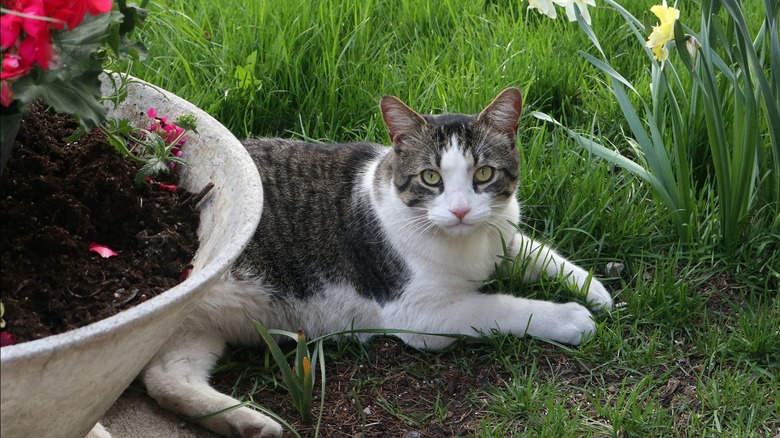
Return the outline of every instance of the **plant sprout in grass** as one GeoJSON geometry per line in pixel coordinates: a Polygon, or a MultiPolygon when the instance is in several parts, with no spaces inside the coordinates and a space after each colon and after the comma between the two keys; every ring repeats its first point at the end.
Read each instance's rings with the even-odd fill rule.
{"type": "Polygon", "coordinates": [[[318,363],[320,367],[321,391],[321,397],[320,416],[318,420],[318,427],[322,417],[326,394],[325,365],[323,342],[330,338],[339,338],[346,335],[354,336],[359,335],[414,334],[420,335],[439,336],[462,340],[468,336],[438,333],[427,333],[397,329],[358,329],[346,330],[327,334],[308,341],[302,329],[295,333],[283,330],[265,328],[260,322],[254,321],[255,328],[268,347],[268,351],[273,358],[280,371],[295,408],[299,413],[303,422],[309,424],[312,420],[312,406],[314,379],[318,363]],[[275,340],[273,335],[285,337],[296,341],[296,347],[293,367],[289,366],[287,358],[275,340]],[[313,354],[308,351],[308,344],[313,344],[315,348],[313,354]]]}
{"type": "Polygon", "coordinates": [[[324,401],[324,358],[321,338],[317,343],[317,349],[312,356],[308,350],[306,337],[303,331],[299,329],[297,333],[274,329],[268,330],[261,324],[255,321],[255,326],[263,339],[269,347],[269,351],[283,376],[283,380],[292,399],[294,407],[299,413],[303,422],[309,424],[312,420],[312,405],[314,381],[314,374],[317,365],[313,366],[312,361],[316,361],[318,354],[321,362],[323,372],[322,376],[323,392],[322,400],[324,401]],[[295,356],[295,365],[291,368],[287,362],[286,357],[271,335],[285,336],[296,341],[297,345],[295,356]]]}

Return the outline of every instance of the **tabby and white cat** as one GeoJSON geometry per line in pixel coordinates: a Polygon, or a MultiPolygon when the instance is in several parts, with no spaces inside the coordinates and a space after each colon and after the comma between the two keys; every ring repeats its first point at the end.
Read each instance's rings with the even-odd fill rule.
{"type": "MultiPolygon", "coordinates": [[[[577,303],[556,303],[478,292],[481,282],[493,276],[505,243],[512,257],[527,266],[524,279],[532,282],[541,273],[561,279],[571,290],[587,289],[587,299],[594,308],[611,308],[611,296],[599,281],[546,246],[516,232],[520,211],[516,196],[519,174],[519,155],[515,138],[522,99],[518,88],[503,90],[479,115],[419,115],[394,96],[381,99],[381,111],[392,138],[392,148],[366,143],[327,145],[275,139],[247,140],[244,144],[258,166],[263,183],[264,207],[261,222],[252,241],[232,270],[207,296],[146,368],[143,379],[149,394],[165,407],[185,416],[195,417],[229,408],[239,402],[209,387],[208,374],[227,344],[258,344],[262,342],[252,323],[254,318],[267,327],[294,331],[300,327],[311,337],[352,328],[404,329],[417,332],[474,335],[496,329],[519,336],[530,335],[575,345],[595,332],[589,309],[577,303]]],[[[280,424],[263,414],[244,407],[201,420],[202,425],[222,435],[249,438],[282,436],[280,424]]],[[[402,333],[403,341],[416,348],[442,348],[452,342],[452,338],[402,333]]]]}

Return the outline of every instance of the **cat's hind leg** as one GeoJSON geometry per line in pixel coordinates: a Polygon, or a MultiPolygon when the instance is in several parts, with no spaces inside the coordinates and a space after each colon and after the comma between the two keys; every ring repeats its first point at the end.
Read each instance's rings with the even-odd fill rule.
{"type": "Polygon", "coordinates": [[[144,370],[143,380],[148,393],[163,407],[181,415],[192,418],[205,417],[195,420],[205,427],[224,436],[246,438],[276,438],[282,436],[282,427],[270,417],[246,407],[236,408],[217,415],[207,415],[237,406],[240,402],[212,388],[208,383],[209,374],[225,347],[225,339],[217,332],[196,331],[180,328],[166,343],[144,370]]]}

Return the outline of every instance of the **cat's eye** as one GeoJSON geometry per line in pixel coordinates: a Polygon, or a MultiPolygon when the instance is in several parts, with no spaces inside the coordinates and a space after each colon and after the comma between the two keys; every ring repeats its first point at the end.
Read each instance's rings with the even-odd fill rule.
{"type": "Polygon", "coordinates": [[[441,177],[439,173],[434,170],[428,169],[421,172],[421,177],[424,183],[431,186],[438,186],[441,181],[441,177]]]}
{"type": "Polygon", "coordinates": [[[492,167],[486,166],[482,166],[476,170],[474,176],[474,180],[479,183],[485,183],[491,180],[493,176],[494,170],[492,167]]]}

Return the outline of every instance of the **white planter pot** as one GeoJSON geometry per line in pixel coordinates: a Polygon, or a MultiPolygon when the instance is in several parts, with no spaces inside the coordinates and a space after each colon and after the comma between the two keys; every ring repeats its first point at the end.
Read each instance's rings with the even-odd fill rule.
{"type": "MultiPolygon", "coordinates": [[[[238,140],[220,123],[190,103],[168,92],[139,81],[128,86],[128,99],[109,112],[109,117],[128,118],[134,126],[148,126],[147,109],[151,107],[172,120],[179,115],[189,113],[196,116],[199,134],[189,133],[183,157],[190,165],[182,170],[180,184],[196,193],[211,181],[215,188],[201,201],[200,244],[193,263],[194,267],[186,281],[160,295],[112,317],[69,332],[4,348],[0,352],[0,434],[3,438],[30,437],[83,438],[132,381],[193,308],[205,290],[215,283],[237,258],[253,234],[259,222],[262,208],[262,189],[259,174],[250,157],[238,140]]],[[[104,95],[112,89],[111,82],[104,80],[104,95]]]]}

